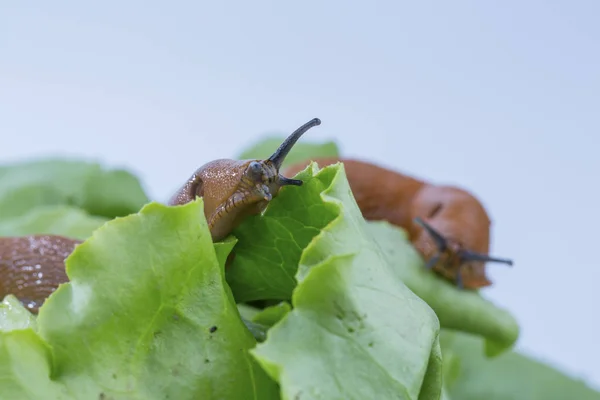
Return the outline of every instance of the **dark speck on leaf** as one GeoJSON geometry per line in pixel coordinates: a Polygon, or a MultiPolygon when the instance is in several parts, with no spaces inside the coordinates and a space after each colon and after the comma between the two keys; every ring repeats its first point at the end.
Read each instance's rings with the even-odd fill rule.
{"type": "Polygon", "coordinates": [[[173,314],[173,318],[176,322],[177,321],[179,320],[179,316],[177,314],[173,314]]]}
{"type": "Polygon", "coordinates": [[[368,345],[368,347],[373,347],[374,343],[373,342],[369,342],[368,345]]]}
{"type": "Polygon", "coordinates": [[[112,374],[113,379],[117,379],[117,374],[115,373],[112,374]]]}
{"type": "Polygon", "coordinates": [[[204,359],[205,364],[206,363],[209,363],[211,361],[208,359],[204,359]]]}
{"type": "Polygon", "coordinates": [[[104,393],[102,391],[99,395],[99,400],[102,400],[106,398],[104,393]]]}
{"type": "Polygon", "coordinates": [[[209,332],[212,333],[216,332],[218,328],[216,327],[218,326],[212,326],[211,328],[210,326],[209,332]]]}

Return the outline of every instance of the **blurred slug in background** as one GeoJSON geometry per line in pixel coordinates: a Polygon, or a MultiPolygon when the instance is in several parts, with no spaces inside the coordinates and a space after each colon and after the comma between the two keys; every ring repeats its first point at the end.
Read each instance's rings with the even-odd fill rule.
{"type": "Polygon", "coordinates": [[[333,157],[302,161],[286,168],[284,173],[292,176],[304,169],[312,160],[322,167],[342,162],[353,194],[365,220],[383,220],[405,229],[411,242],[424,259],[427,267],[446,279],[455,282],[458,287],[468,289],[477,289],[492,285],[486,275],[485,262],[494,262],[512,265],[511,260],[489,256],[491,221],[485,209],[479,200],[467,191],[456,187],[434,185],[370,163],[358,160],[333,157]]]}

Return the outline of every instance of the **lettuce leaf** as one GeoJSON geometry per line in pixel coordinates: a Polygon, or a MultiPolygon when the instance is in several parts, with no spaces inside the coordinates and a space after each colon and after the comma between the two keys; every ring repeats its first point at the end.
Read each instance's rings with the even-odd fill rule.
{"type": "Polygon", "coordinates": [[[70,205],[85,209],[90,214],[111,218],[123,216],[136,212],[149,201],[140,183],[134,175],[124,170],[105,170],[97,163],[76,160],[44,159],[17,163],[0,166],[0,220],[23,215],[36,207],[48,205],[70,205]]]}
{"type": "Polygon", "coordinates": [[[31,328],[35,330],[36,328],[36,319],[22,304],[17,298],[12,295],[7,295],[0,304],[0,331],[7,331],[31,328]]]}
{"type": "Polygon", "coordinates": [[[265,215],[246,221],[240,229],[244,238],[238,236],[241,249],[248,241],[261,251],[245,252],[241,258],[237,246],[235,262],[230,269],[230,278],[241,272],[251,280],[244,285],[244,293],[251,291],[251,284],[257,285],[256,293],[263,284],[275,289],[269,281],[289,279],[293,308],[267,332],[267,340],[251,351],[270,376],[278,382],[284,399],[302,398],[387,399],[438,399],[441,391],[441,358],[438,340],[439,323],[434,312],[396,277],[385,256],[368,235],[365,222],[352,196],[342,165],[327,167],[319,171],[314,163],[297,176],[305,182],[301,190],[286,189],[271,204],[265,215]],[[246,273],[252,269],[257,276],[253,279],[246,273]],[[286,262],[287,272],[278,262],[286,262]]]}
{"type": "MultiPolygon", "coordinates": [[[[163,398],[286,399],[305,398],[490,399],[600,399],[600,395],[581,382],[535,360],[506,349],[516,341],[520,329],[512,316],[475,292],[461,291],[423,268],[422,261],[401,229],[382,222],[364,222],[351,193],[341,165],[318,169],[314,164],[297,176],[306,182],[301,188],[285,187],[263,215],[249,218],[227,240],[212,244],[202,211],[202,199],[176,208],[149,202],[137,178],[123,170],[104,170],[99,164],[78,161],[46,160],[0,166],[0,235],[55,234],[86,240],[66,262],[70,283],[61,286],[43,306],[37,319],[11,295],[0,303],[0,399],[154,399],[163,398]],[[284,300],[261,311],[233,301],[284,300]],[[224,278],[224,264],[233,248],[235,257],[224,278]],[[445,330],[439,339],[440,324],[445,330]]],[[[339,156],[336,144],[297,143],[284,164],[288,165],[314,157],[339,156]]],[[[267,139],[242,154],[241,158],[266,158],[278,147],[284,137],[267,139]]]]}
{"type": "Polygon", "coordinates": [[[72,253],[65,263],[70,282],[59,287],[41,307],[37,321],[37,334],[31,328],[0,333],[0,381],[4,382],[1,393],[11,398],[116,399],[212,398],[235,399],[278,399],[278,388],[247,352],[257,343],[244,325],[223,276],[226,255],[234,244],[234,239],[213,247],[200,199],[182,206],[169,207],[155,203],[148,204],[139,213],[107,222],[72,253]]]}
{"type": "Polygon", "coordinates": [[[286,315],[291,311],[292,307],[288,302],[281,302],[275,305],[267,307],[255,314],[252,319],[253,322],[261,324],[270,327],[277,323],[286,315]]]}
{"type": "Polygon", "coordinates": [[[46,344],[32,328],[26,329],[0,332],[0,399],[4,400],[27,399],[35,400],[39,399],[50,400],[76,399],[77,397],[69,393],[67,387],[49,378],[52,373],[52,356],[50,347],[46,344]]]}
{"type": "Polygon", "coordinates": [[[83,240],[91,236],[92,232],[104,224],[108,219],[104,217],[94,216],[81,209],[72,206],[62,205],[56,205],[52,206],[43,206],[32,209],[24,215],[6,220],[0,220],[0,236],[20,236],[38,234],[50,234],[59,235],[75,239],[83,240]]]}
{"type": "Polygon", "coordinates": [[[405,231],[386,222],[368,222],[368,232],[384,251],[398,276],[413,292],[428,303],[436,313],[442,327],[480,335],[487,339],[486,344],[486,355],[491,356],[499,354],[512,346],[519,337],[519,326],[513,316],[507,311],[497,306],[474,291],[459,290],[456,286],[425,269],[423,260],[408,240],[405,231]]]}
{"type": "Polygon", "coordinates": [[[594,390],[581,380],[569,377],[558,370],[534,359],[513,351],[506,352],[492,359],[486,358],[482,353],[483,342],[480,337],[464,333],[443,331],[441,340],[444,360],[451,358],[452,362],[444,363],[444,371],[446,390],[453,399],[468,400],[512,400],[516,399],[539,400],[562,400],[566,399],[589,400],[600,400],[600,392],[594,390]]]}

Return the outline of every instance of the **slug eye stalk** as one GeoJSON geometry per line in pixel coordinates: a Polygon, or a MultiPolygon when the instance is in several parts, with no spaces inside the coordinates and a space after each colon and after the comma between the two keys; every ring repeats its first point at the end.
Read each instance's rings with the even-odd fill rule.
{"type": "Polygon", "coordinates": [[[317,126],[321,124],[321,120],[318,118],[314,118],[300,127],[289,136],[269,158],[268,161],[272,162],[275,166],[278,171],[286,157],[292,148],[301,136],[307,131],[313,127],[317,126]]]}

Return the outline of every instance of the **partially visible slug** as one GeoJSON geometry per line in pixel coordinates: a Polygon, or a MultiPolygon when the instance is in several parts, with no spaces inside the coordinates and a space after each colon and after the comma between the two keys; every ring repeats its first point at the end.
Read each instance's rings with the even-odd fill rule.
{"type": "MultiPolygon", "coordinates": [[[[308,129],[322,124],[318,118],[314,118],[293,132],[267,160],[235,160],[221,159],[209,162],[198,169],[187,182],[169,201],[168,205],[181,205],[202,197],[204,201],[204,211],[213,241],[221,240],[230,234],[247,216],[261,213],[270,201],[277,196],[283,186],[300,186],[304,183],[300,180],[286,178],[280,174],[281,165],[296,142],[308,129]]],[[[11,293],[35,314],[45,300],[59,285],[68,281],[65,271],[64,261],[80,241],[54,235],[33,235],[22,237],[0,237],[0,299],[11,293]]]]}
{"type": "Polygon", "coordinates": [[[36,313],[43,302],[60,284],[68,280],[65,270],[64,261],[68,256],[81,241],[55,235],[33,235],[21,237],[6,237],[0,238],[0,299],[9,294],[13,294],[31,311],[36,313]]]}
{"type": "Polygon", "coordinates": [[[210,162],[199,168],[179,191],[174,195],[168,204],[173,205],[183,204],[194,200],[196,196],[203,197],[205,205],[205,214],[214,241],[220,240],[227,236],[246,216],[260,214],[269,202],[275,197],[283,186],[301,186],[303,181],[286,178],[279,173],[283,161],[297,140],[310,128],[320,125],[321,121],[316,117],[299,128],[287,138],[271,157],[265,160],[244,160],[240,161],[225,159],[221,159],[210,162]]]}
{"type": "MultiPolygon", "coordinates": [[[[382,167],[360,160],[337,158],[317,158],[312,160],[322,167],[342,161],[353,194],[365,220],[384,220],[406,230],[412,243],[424,259],[427,267],[446,279],[454,282],[459,288],[476,289],[491,285],[491,281],[486,277],[485,262],[495,262],[512,265],[511,260],[488,256],[489,248],[491,222],[481,202],[470,193],[457,187],[434,185],[382,167]]],[[[311,161],[305,161],[291,166],[283,172],[291,177],[304,169],[311,161]]]]}

